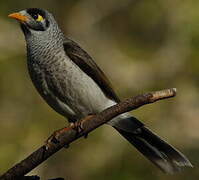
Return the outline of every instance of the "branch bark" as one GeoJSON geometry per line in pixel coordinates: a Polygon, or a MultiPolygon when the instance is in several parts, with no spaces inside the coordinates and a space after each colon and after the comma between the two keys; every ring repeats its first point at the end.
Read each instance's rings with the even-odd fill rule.
{"type": "Polygon", "coordinates": [[[56,141],[51,141],[50,146],[43,145],[30,155],[26,158],[12,167],[4,175],[0,176],[0,180],[15,180],[20,179],[26,174],[32,170],[51,156],[65,146],[67,146],[74,141],[79,138],[87,134],[98,127],[107,122],[113,118],[121,114],[129,111],[134,110],[146,104],[150,104],[163,99],[174,97],[176,94],[176,88],[171,88],[173,89],[169,89],[158,91],[138,95],[132,98],[130,98],[119,103],[106,109],[100,113],[96,115],[91,118],[84,118],[81,122],[82,130],[79,134],[74,128],[67,127],[67,131],[63,131],[57,138],[56,136],[56,141]]]}

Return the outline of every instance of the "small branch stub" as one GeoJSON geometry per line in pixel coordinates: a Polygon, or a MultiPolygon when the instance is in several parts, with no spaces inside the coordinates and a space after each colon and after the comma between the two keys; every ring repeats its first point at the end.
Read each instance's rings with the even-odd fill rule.
{"type": "Polygon", "coordinates": [[[173,89],[168,89],[164,91],[157,91],[153,93],[152,92],[153,96],[151,99],[151,103],[155,102],[155,101],[167,98],[170,98],[176,96],[177,90],[176,88],[171,88],[173,89]]]}

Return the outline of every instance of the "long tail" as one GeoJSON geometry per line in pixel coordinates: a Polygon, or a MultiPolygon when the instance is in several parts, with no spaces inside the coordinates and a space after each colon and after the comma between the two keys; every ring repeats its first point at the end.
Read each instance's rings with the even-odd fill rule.
{"type": "Polygon", "coordinates": [[[147,128],[139,121],[133,117],[129,117],[131,118],[122,119],[116,123],[111,123],[112,126],[126,139],[139,151],[147,158],[164,172],[170,174],[180,171],[186,166],[191,167],[193,167],[189,160],[183,154],[156,135],[147,128]]]}

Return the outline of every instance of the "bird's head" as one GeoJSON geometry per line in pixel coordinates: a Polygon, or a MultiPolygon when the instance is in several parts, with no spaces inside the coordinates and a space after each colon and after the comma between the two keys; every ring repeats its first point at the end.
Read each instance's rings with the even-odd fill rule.
{"type": "Polygon", "coordinates": [[[47,30],[54,19],[50,13],[45,10],[40,9],[36,8],[28,8],[30,9],[26,9],[19,12],[10,14],[8,17],[15,19],[19,21],[21,25],[24,30],[35,31],[45,31],[47,30]]]}
{"type": "Polygon", "coordinates": [[[20,23],[21,27],[22,30],[25,36],[27,41],[35,41],[37,42],[32,44],[38,44],[42,45],[42,43],[44,43],[48,41],[48,43],[52,42],[56,42],[61,40],[63,35],[57,24],[56,20],[54,19],[53,15],[46,10],[41,9],[37,8],[29,8],[20,11],[16,13],[11,13],[13,14],[8,15],[8,17],[15,19],[20,23]],[[39,44],[38,42],[39,40],[39,44]]]}

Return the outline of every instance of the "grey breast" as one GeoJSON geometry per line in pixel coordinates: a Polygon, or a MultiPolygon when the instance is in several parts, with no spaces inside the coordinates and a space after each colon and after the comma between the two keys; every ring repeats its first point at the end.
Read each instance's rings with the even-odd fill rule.
{"type": "Polygon", "coordinates": [[[62,115],[66,117],[71,121],[74,121],[83,117],[89,114],[97,113],[102,110],[106,107],[107,99],[104,94],[95,82],[82,71],[67,57],[62,49],[49,51],[49,48],[43,49],[37,45],[36,48],[28,48],[28,67],[30,76],[36,88],[40,94],[51,107],[56,111],[62,115]]]}

